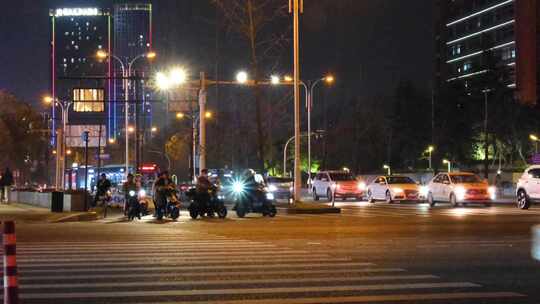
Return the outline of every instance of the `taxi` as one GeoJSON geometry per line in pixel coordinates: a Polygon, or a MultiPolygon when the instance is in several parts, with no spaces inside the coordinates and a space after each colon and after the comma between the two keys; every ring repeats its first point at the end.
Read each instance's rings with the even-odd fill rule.
{"type": "Polygon", "coordinates": [[[488,182],[484,180],[474,173],[460,172],[453,172],[449,173],[440,173],[433,178],[428,185],[428,201],[431,207],[437,203],[442,202],[450,203],[453,207],[457,207],[461,205],[465,205],[469,203],[478,203],[483,204],[488,207],[491,206],[492,201],[496,199],[496,188],[492,186],[489,186],[488,182]]]}
{"type": "Polygon", "coordinates": [[[391,175],[389,176],[380,176],[373,181],[368,187],[367,192],[367,197],[369,202],[384,201],[388,203],[392,203],[398,201],[424,201],[426,197],[425,187],[421,186],[411,178],[406,176],[391,175]]]}

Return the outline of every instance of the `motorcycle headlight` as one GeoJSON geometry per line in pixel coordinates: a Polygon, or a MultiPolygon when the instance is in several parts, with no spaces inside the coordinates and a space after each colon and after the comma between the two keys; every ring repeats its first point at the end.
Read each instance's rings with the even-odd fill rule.
{"type": "Polygon", "coordinates": [[[366,184],[363,182],[359,182],[358,184],[358,188],[360,191],[364,191],[366,188],[366,184]]]}
{"type": "Polygon", "coordinates": [[[136,192],[133,190],[131,190],[128,192],[129,196],[133,196],[131,197],[135,196],[136,192]]]}
{"type": "Polygon", "coordinates": [[[278,190],[276,186],[274,185],[269,185],[268,187],[268,191],[270,192],[274,192],[278,190]]]}
{"type": "Polygon", "coordinates": [[[455,191],[456,198],[459,200],[464,200],[465,198],[466,193],[466,189],[464,187],[460,186],[458,186],[457,188],[456,186],[454,193],[455,191]]]}
{"type": "Polygon", "coordinates": [[[138,193],[140,197],[145,197],[146,195],[146,191],[143,189],[139,190],[139,193],[138,193]]]}
{"type": "Polygon", "coordinates": [[[275,198],[274,194],[272,193],[266,193],[266,198],[269,200],[274,200],[275,198]]]}
{"type": "Polygon", "coordinates": [[[496,199],[496,194],[497,190],[496,187],[492,186],[491,185],[488,189],[488,193],[489,193],[491,199],[494,200],[496,199]]]}
{"type": "Polygon", "coordinates": [[[241,182],[234,182],[232,188],[232,189],[234,193],[239,194],[243,193],[245,190],[245,185],[241,182]]]}
{"type": "Polygon", "coordinates": [[[429,192],[429,188],[426,186],[420,186],[419,188],[419,192],[420,196],[427,197],[427,196],[429,192]]]}

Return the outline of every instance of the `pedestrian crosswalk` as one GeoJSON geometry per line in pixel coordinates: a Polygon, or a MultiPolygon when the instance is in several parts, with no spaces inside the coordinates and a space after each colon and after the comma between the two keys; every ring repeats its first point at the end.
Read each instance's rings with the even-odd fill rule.
{"type": "Polygon", "coordinates": [[[355,258],[358,254],[337,254],[329,250],[321,249],[315,250],[290,248],[272,243],[207,235],[185,233],[181,235],[170,232],[157,235],[137,236],[134,240],[112,241],[69,241],[18,243],[20,298],[25,303],[254,303],[262,304],[287,303],[342,303],[415,302],[426,300],[455,301],[474,301],[480,299],[516,299],[516,304],[525,295],[507,291],[496,291],[475,282],[452,280],[436,274],[426,273],[413,273],[404,268],[379,265],[368,260],[355,258]]]}

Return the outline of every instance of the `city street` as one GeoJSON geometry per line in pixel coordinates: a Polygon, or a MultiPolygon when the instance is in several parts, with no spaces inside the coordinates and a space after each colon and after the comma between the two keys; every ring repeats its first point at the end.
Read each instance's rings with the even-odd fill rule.
{"type": "Polygon", "coordinates": [[[54,224],[25,219],[17,223],[18,252],[21,292],[20,296],[24,303],[209,303],[492,303],[538,303],[540,299],[536,280],[540,264],[531,258],[531,228],[540,222],[540,208],[522,211],[511,205],[496,205],[490,208],[472,206],[454,209],[444,205],[431,209],[426,204],[369,204],[365,202],[339,202],[342,214],[312,215],[287,215],[280,209],[276,218],[264,218],[254,214],[240,220],[231,211],[227,219],[191,220],[185,210],[177,222],[166,221],[159,223],[149,216],[140,221],[126,222],[118,216],[92,222],[54,224]]]}

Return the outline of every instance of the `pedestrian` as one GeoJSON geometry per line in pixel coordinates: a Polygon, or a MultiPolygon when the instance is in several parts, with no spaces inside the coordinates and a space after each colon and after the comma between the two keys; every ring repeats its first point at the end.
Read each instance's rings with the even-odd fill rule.
{"type": "Polygon", "coordinates": [[[9,167],[6,167],[6,168],[2,176],[2,186],[4,190],[3,192],[4,200],[5,203],[9,203],[9,199],[10,195],[11,187],[14,183],[13,175],[9,167]]]}
{"type": "Polygon", "coordinates": [[[0,203],[3,203],[4,199],[4,184],[3,175],[0,174],[0,203]]]}

